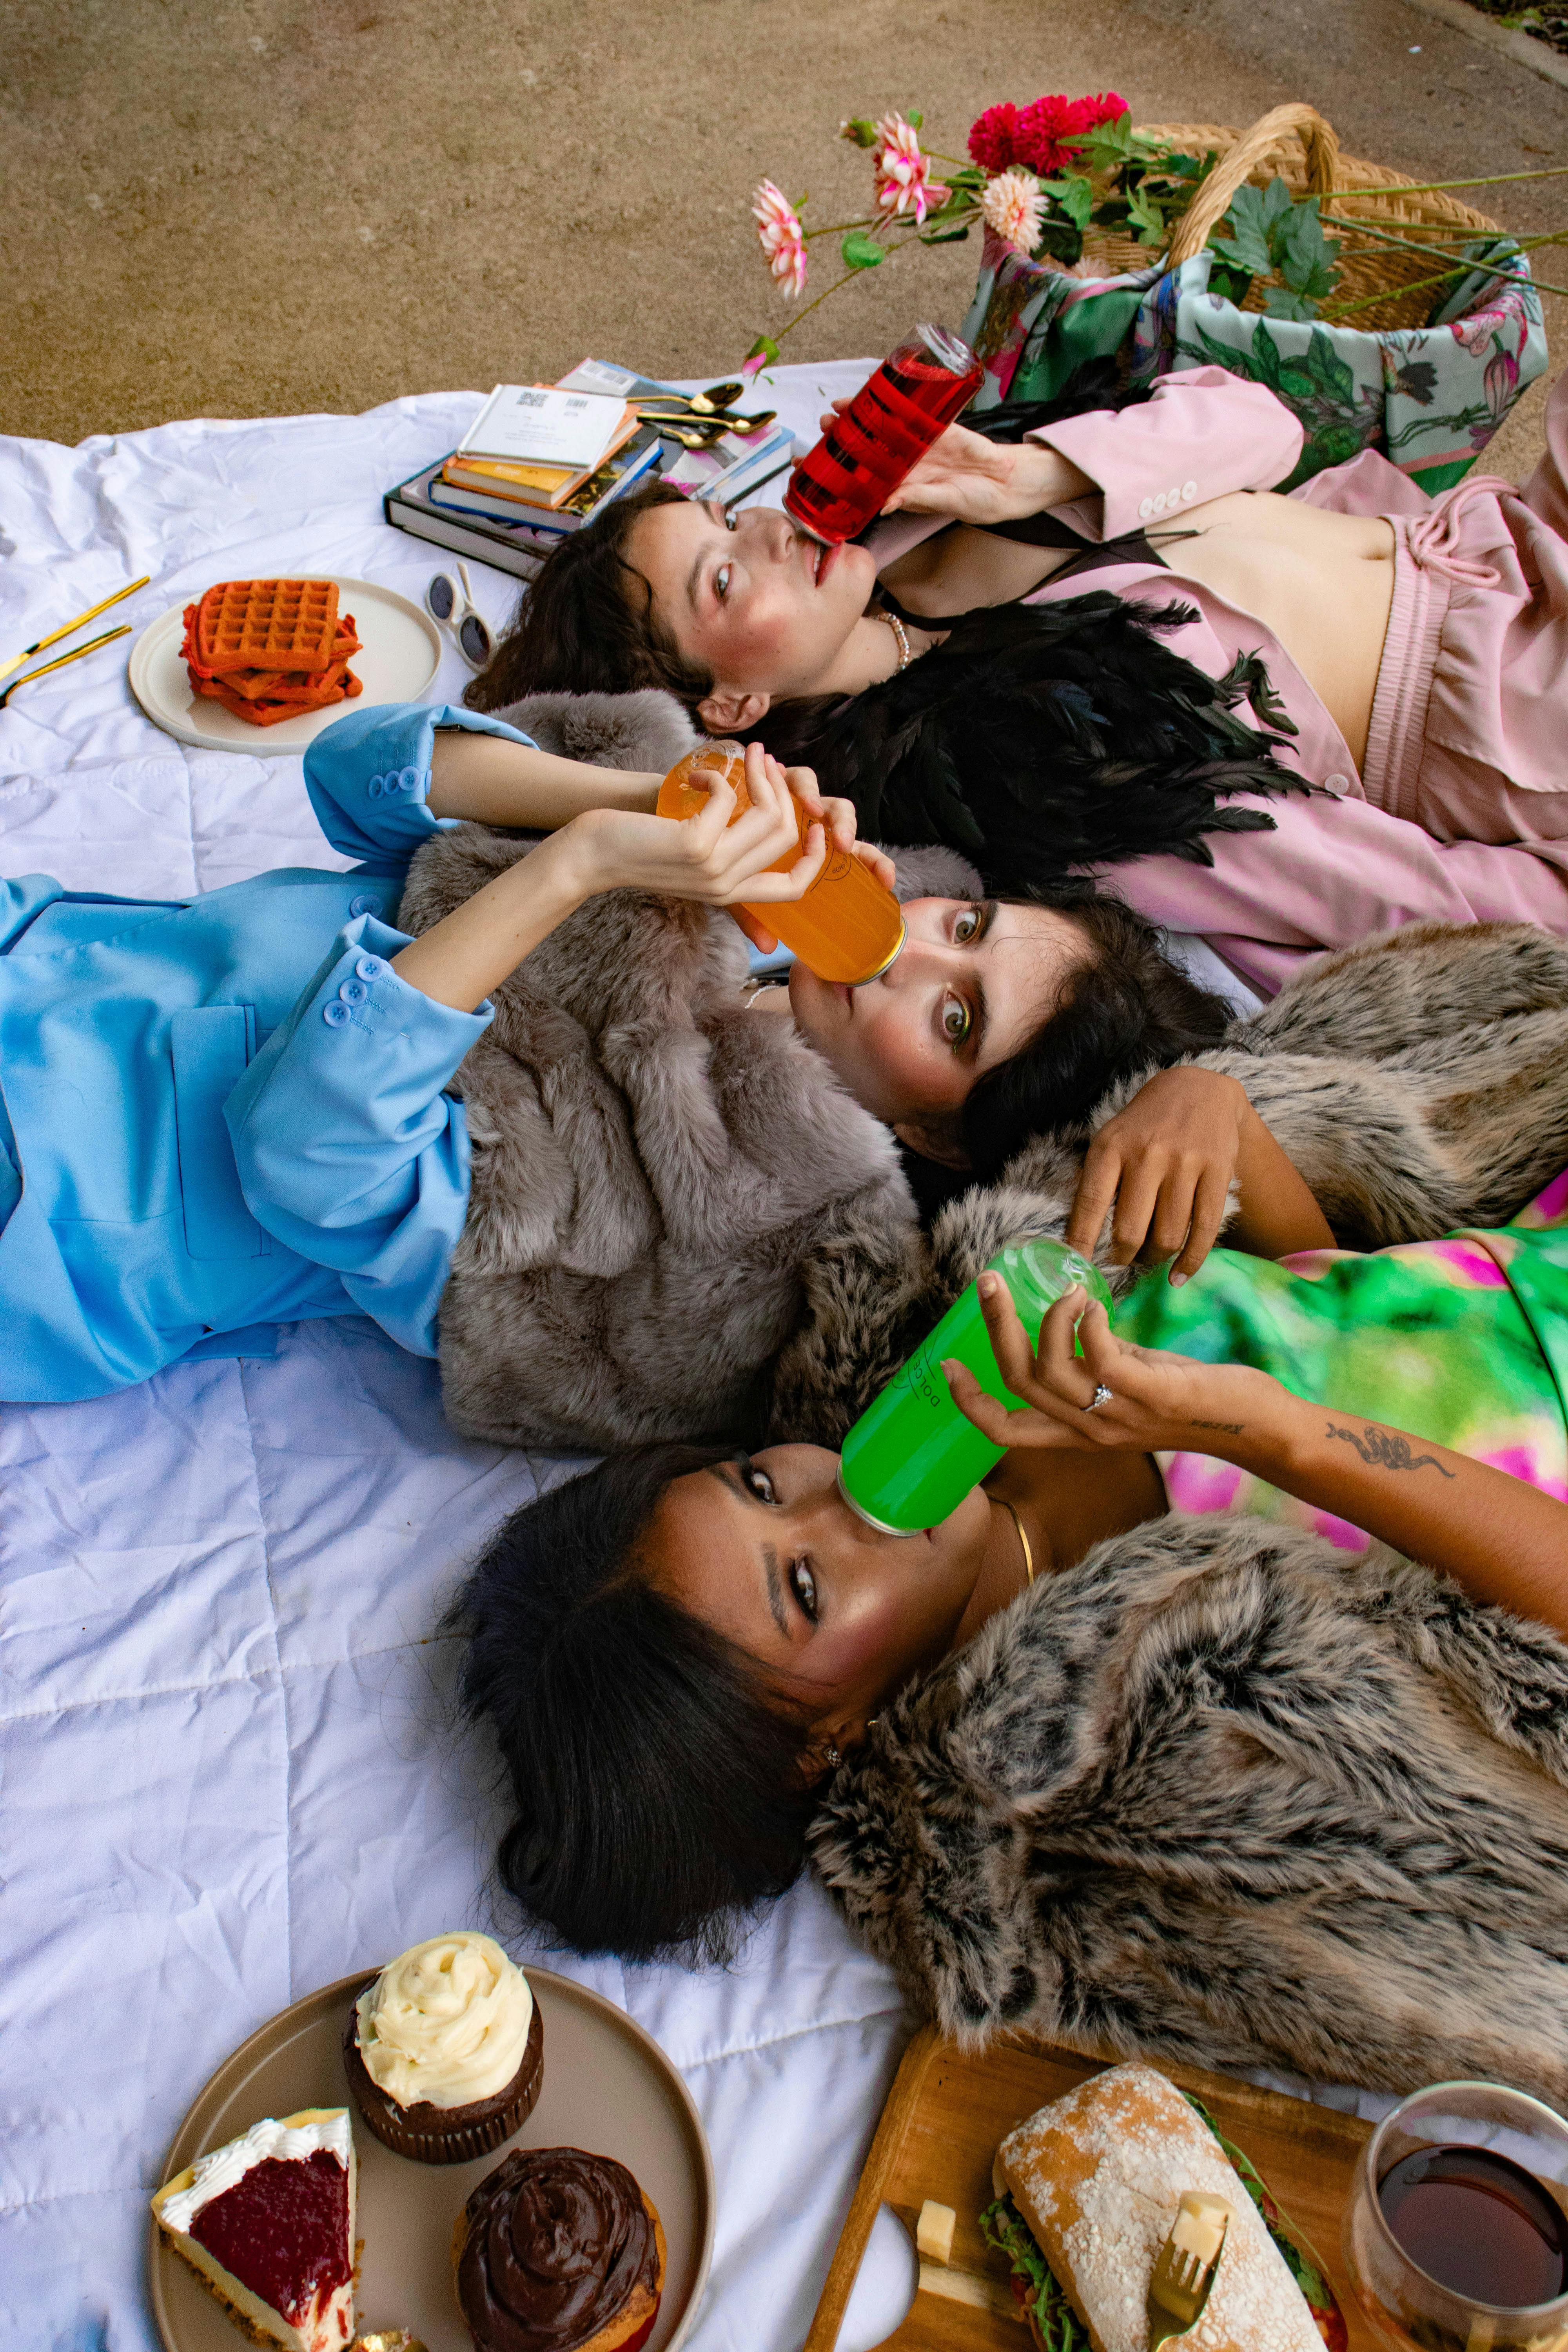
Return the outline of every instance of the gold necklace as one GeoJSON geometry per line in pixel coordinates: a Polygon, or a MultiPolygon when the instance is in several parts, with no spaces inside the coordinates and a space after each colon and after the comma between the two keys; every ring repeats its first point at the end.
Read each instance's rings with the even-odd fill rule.
{"type": "Polygon", "coordinates": [[[1032,1586],[1036,1573],[1030,1544],[1020,1516],[1016,1507],[1005,1497],[998,1497],[1013,1520],[1023,1551],[1026,1575],[1026,1585],[1032,1586]]]}

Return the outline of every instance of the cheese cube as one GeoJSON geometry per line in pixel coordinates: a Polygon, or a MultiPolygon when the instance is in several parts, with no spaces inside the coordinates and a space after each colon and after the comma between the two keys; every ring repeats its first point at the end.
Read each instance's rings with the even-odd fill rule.
{"type": "Polygon", "coordinates": [[[954,2209],[927,2199],[922,2205],[918,2221],[916,2238],[917,2252],[923,2258],[944,2264],[951,2262],[956,2217],[954,2209]]]}

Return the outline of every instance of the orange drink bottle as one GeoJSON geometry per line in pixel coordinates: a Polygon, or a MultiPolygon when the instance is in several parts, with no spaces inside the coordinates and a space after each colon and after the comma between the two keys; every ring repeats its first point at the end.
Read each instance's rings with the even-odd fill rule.
{"type": "MultiPolygon", "coordinates": [[[[747,908],[821,980],[855,985],[870,981],[889,966],[905,943],[905,926],[899,902],[859,858],[839,851],[829,837],[826,855],[817,877],[800,900],[747,908]]],[[[690,780],[695,768],[720,769],[738,795],[732,824],[750,805],[742,755],[736,745],[725,744],[688,753],[665,777],[656,803],[658,815],[681,820],[698,814],[707,803],[708,793],[690,780]]],[[[767,871],[787,872],[804,847],[809,820],[796,803],[800,848],[778,858],[767,871]]]]}

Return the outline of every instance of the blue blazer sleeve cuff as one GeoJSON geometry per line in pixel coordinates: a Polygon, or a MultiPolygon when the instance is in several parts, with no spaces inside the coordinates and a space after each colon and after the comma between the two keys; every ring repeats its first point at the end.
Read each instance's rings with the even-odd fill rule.
{"type": "Polygon", "coordinates": [[[405,865],[426,837],[458,821],[432,817],[427,806],[434,734],[438,727],[496,734],[531,749],[531,739],[494,718],[452,706],[386,705],[350,712],[322,730],[309,747],[304,759],[305,782],[315,814],[328,840],[340,852],[363,862],[405,865]]]}

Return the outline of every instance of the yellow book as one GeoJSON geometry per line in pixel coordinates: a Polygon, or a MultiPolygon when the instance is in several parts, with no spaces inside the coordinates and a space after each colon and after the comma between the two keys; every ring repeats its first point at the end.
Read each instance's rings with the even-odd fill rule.
{"type": "Polygon", "coordinates": [[[636,410],[628,404],[617,431],[595,467],[579,469],[472,455],[459,448],[444,465],[441,477],[455,488],[468,488],[553,510],[559,509],[592,479],[598,470],[636,437],[641,427],[636,410]]]}

